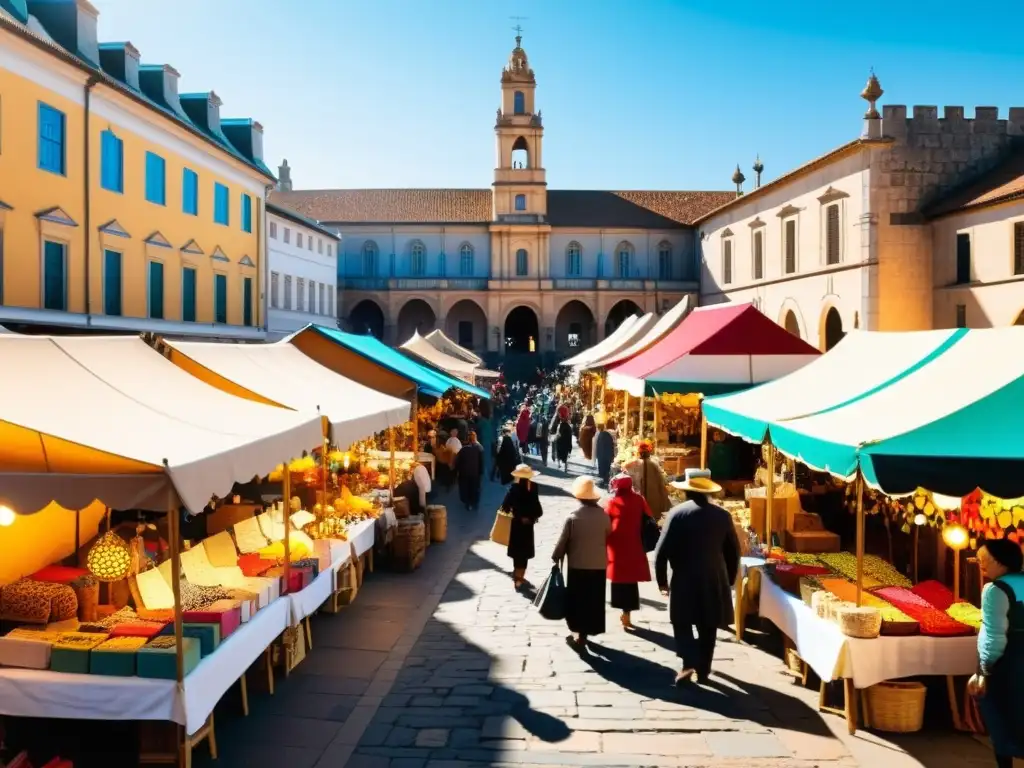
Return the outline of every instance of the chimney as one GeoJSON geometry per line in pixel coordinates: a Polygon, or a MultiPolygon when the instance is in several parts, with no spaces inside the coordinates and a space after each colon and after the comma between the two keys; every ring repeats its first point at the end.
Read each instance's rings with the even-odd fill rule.
{"type": "Polygon", "coordinates": [[[103,43],[99,45],[100,64],[104,72],[136,91],[140,91],[139,78],[139,72],[140,52],[129,42],[121,43],[103,43]]]}
{"type": "Polygon", "coordinates": [[[760,159],[758,154],[754,163],[753,168],[755,175],[755,190],[761,186],[761,177],[764,167],[760,159]]]}
{"type": "Polygon", "coordinates": [[[27,11],[39,21],[52,39],[66,50],[99,68],[100,62],[97,32],[98,10],[87,0],[27,0],[27,11]]]}
{"type": "Polygon", "coordinates": [[[263,128],[261,124],[249,118],[235,119],[223,119],[220,123],[223,134],[239,153],[254,163],[263,163],[263,128]]]}
{"type": "Polygon", "coordinates": [[[145,95],[159,105],[173,112],[180,118],[188,123],[188,117],[182,109],[178,94],[178,82],[180,75],[171,65],[151,65],[147,64],[139,66],[139,78],[140,88],[145,95]]]}
{"type": "Polygon", "coordinates": [[[881,139],[883,134],[881,116],[877,110],[876,103],[884,93],[877,78],[872,69],[866,85],[861,94],[861,98],[868,102],[869,107],[864,116],[864,123],[861,138],[868,139],[881,139]]]}
{"type": "Polygon", "coordinates": [[[742,173],[738,164],[737,164],[735,172],[732,176],[732,180],[736,187],[737,198],[743,194],[742,186],[745,180],[745,177],[742,173]]]}
{"type": "Polygon", "coordinates": [[[287,159],[284,159],[278,170],[278,190],[284,192],[290,192],[293,188],[289,165],[287,159]]]}
{"type": "Polygon", "coordinates": [[[19,22],[23,24],[27,24],[29,15],[26,0],[0,0],[0,10],[5,11],[12,16],[19,22]]]}
{"type": "Polygon", "coordinates": [[[220,112],[222,101],[212,90],[208,92],[181,94],[180,99],[181,106],[190,119],[196,126],[213,135],[221,135],[220,112]]]}

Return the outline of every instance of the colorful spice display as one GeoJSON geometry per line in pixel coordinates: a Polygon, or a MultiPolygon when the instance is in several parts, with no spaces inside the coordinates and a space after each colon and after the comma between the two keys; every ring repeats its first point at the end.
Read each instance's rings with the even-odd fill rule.
{"type": "Polygon", "coordinates": [[[890,586],[878,589],[875,593],[915,620],[920,624],[922,634],[931,636],[948,637],[971,635],[976,632],[973,628],[953,618],[945,612],[939,610],[907,588],[890,586]]]}

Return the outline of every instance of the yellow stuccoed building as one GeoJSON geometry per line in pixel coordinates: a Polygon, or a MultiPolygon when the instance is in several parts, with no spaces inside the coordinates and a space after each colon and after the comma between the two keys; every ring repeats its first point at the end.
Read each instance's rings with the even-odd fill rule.
{"type": "Polygon", "coordinates": [[[178,94],[178,73],[169,65],[145,65],[131,43],[98,43],[98,11],[85,0],[0,0],[0,321],[8,327],[71,328],[258,339],[265,335],[265,247],[264,198],[274,178],[262,161],[262,127],[251,119],[222,120],[216,93],[178,94]]]}

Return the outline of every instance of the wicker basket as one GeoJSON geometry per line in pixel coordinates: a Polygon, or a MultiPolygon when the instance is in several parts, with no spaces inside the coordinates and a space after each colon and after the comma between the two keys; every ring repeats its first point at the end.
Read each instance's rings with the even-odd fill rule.
{"type": "Polygon", "coordinates": [[[425,545],[425,528],[423,520],[418,517],[411,517],[400,520],[396,530],[393,542],[393,554],[396,567],[402,570],[412,571],[419,567],[424,555],[425,545]]]}
{"type": "Polygon", "coordinates": [[[910,733],[922,730],[926,695],[926,688],[923,684],[915,682],[881,682],[866,689],[866,701],[868,709],[868,717],[872,727],[877,730],[893,733],[910,733]]]}
{"type": "Polygon", "coordinates": [[[426,510],[431,524],[431,537],[433,542],[438,543],[445,542],[447,537],[447,516],[446,507],[442,505],[429,505],[426,510]]]}
{"type": "Polygon", "coordinates": [[[811,606],[814,593],[821,591],[822,587],[818,581],[812,577],[802,577],[800,580],[799,589],[800,595],[803,601],[807,606],[811,606]]]}
{"type": "Polygon", "coordinates": [[[396,518],[401,519],[408,518],[411,513],[410,501],[405,497],[398,496],[393,498],[393,507],[396,518]]]}
{"type": "Polygon", "coordinates": [[[844,606],[836,609],[836,619],[842,633],[849,637],[863,639],[873,639],[878,637],[881,629],[881,613],[877,608],[869,606],[844,606]]]}

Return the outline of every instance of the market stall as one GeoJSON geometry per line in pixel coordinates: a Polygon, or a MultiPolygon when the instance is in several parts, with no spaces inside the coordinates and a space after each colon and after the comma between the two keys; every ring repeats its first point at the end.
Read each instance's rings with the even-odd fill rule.
{"type": "Polygon", "coordinates": [[[477,364],[464,361],[439,350],[414,331],[413,336],[401,345],[401,349],[423,363],[460,379],[469,384],[483,385],[498,378],[498,372],[489,370],[477,364]]]}
{"type": "Polygon", "coordinates": [[[587,369],[602,368],[609,368],[617,364],[634,357],[658,342],[679,325],[687,315],[691,308],[691,298],[686,296],[661,316],[640,336],[635,338],[629,345],[587,363],[587,369]]]}
{"type": "Polygon", "coordinates": [[[446,354],[467,362],[483,367],[484,363],[483,359],[471,351],[458,344],[438,328],[422,337],[436,349],[446,354]]]}
{"type": "Polygon", "coordinates": [[[570,368],[584,367],[590,361],[599,359],[603,356],[621,349],[625,340],[637,338],[633,331],[643,319],[653,317],[653,312],[642,317],[638,315],[632,315],[628,317],[610,334],[596,344],[560,362],[560,366],[570,368]]]}
{"type": "MultiPolygon", "coordinates": [[[[215,495],[229,495],[236,484],[268,472],[276,463],[314,448],[321,440],[321,420],[315,413],[290,411],[234,397],[201,382],[167,362],[138,338],[3,336],[0,340],[0,353],[17,374],[0,381],[0,509],[0,544],[7,559],[24,556],[19,534],[24,515],[50,515],[53,521],[70,519],[65,510],[90,510],[98,499],[105,507],[165,514],[169,559],[157,569],[143,550],[109,532],[96,541],[85,560],[86,569],[51,566],[37,569],[30,556],[23,560],[25,577],[0,587],[0,621],[16,628],[0,639],[0,715],[22,717],[131,720],[167,720],[180,725],[179,756],[186,762],[193,744],[213,733],[212,709],[232,684],[239,682],[245,704],[245,672],[286,629],[289,601],[259,602],[253,592],[234,599],[228,591],[203,589],[182,578],[184,569],[180,557],[180,508],[197,515],[215,495]],[[98,585],[140,580],[163,583],[167,595],[163,610],[144,613],[143,607],[97,605],[98,585]]],[[[62,538],[70,544],[64,554],[75,555],[81,535],[62,538]]]]}

